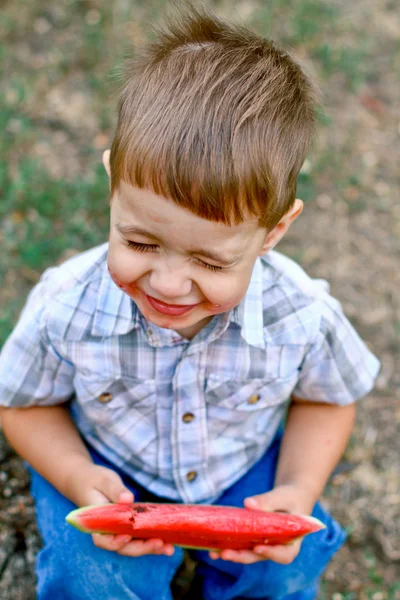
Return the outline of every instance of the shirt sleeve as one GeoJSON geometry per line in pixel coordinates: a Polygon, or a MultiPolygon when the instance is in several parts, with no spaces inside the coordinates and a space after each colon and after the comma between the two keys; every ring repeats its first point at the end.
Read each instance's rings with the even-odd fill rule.
{"type": "Polygon", "coordinates": [[[361,398],[371,391],[380,369],[380,362],[368,348],[342,311],[340,303],[326,293],[324,298],[321,302],[321,317],[319,331],[314,343],[310,347],[300,367],[298,383],[291,394],[301,399],[341,405],[347,405],[361,398]]]}
{"type": "Polygon", "coordinates": [[[36,405],[46,406],[60,404],[70,399],[74,391],[73,386],[74,366],[63,358],[52,344],[49,337],[46,324],[47,309],[51,296],[51,287],[48,280],[53,269],[47,269],[38,284],[32,289],[18,322],[3,347],[0,356],[0,405],[8,407],[24,407],[36,405]]]}

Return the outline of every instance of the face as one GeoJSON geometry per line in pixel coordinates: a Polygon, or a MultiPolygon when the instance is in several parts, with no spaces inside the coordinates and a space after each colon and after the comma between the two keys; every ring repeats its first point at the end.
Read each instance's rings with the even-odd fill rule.
{"type": "Polygon", "coordinates": [[[178,206],[172,201],[156,194],[150,190],[136,188],[122,181],[119,189],[113,196],[111,203],[110,236],[108,258],[108,268],[113,281],[132,298],[145,318],[159,327],[173,329],[189,339],[209,322],[213,315],[226,312],[235,307],[245,295],[256,258],[267,251],[274,244],[265,229],[260,228],[255,220],[231,226],[206,220],[178,206]]]}

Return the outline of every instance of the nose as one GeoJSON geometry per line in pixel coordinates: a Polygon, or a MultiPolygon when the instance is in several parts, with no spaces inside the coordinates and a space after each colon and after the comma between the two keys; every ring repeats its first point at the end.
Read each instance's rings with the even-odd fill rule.
{"type": "Polygon", "coordinates": [[[149,283],[152,289],[160,300],[166,300],[171,302],[175,300],[179,303],[184,297],[189,295],[192,289],[192,282],[185,272],[187,270],[181,267],[172,268],[171,266],[167,267],[165,263],[161,263],[157,268],[153,269],[150,275],[149,283]]]}

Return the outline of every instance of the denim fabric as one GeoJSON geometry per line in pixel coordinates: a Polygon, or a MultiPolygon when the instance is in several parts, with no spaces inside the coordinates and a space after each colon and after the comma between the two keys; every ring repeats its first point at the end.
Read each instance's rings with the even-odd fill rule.
{"type": "MultiPolygon", "coordinates": [[[[183,550],[176,547],[173,557],[155,556],[146,556],[138,558],[122,557],[116,553],[103,550],[94,546],[90,535],[82,533],[65,522],[65,515],[76,507],[30,467],[31,477],[31,490],[36,503],[37,519],[44,545],[37,558],[38,600],[171,600],[170,583],[183,558],[183,550]]],[[[290,565],[280,565],[271,561],[264,561],[248,566],[220,560],[214,561],[210,559],[207,552],[195,552],[196,558],[201,561],[198,569],[203,581],[203,600],[257,599],[272,600],[313,600],[317,597],[318,581],[329,560],[344,542],[345,534],[340,525],[317,504],[312,513],[326,524],[326,529],[306,537],[303,541],[299,555],[290,565]]],[[[217,504],[242,506],[245,497],[272,489],[280,441],[278,438],[259,462],[243,477],[218,499],[217,504]]],[[[134,492],[136,501],[164,501],[145,490],[119,471],[126,484],[134,492]]],[[[98,454],[90,448],[94,462],[117,470],[98,454]]]]}

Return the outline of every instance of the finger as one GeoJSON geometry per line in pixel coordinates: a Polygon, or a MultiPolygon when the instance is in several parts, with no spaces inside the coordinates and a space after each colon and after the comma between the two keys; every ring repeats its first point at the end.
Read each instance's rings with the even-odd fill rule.
{"type": "Polygon", "coordinates": [[[118,535],[108,534],[96,534],[95,532],[92,536],[93,543],[98,547],[105,550],[118,551],[128,543],[129,543],[132,538],[130,535],[126,535],[122,534],[118,535]]]}
{"type": "Polygon", "coordinates": [[[256,510],[273,511],[273,507],[264,500],[261,503],[257,496],[252,496],[254,497],[249,497],[244,499],[244,505],[246,508],[256,510]]]}
{"type": "Polygon", "coordinates": [[[118,502],[123,503],[133,503],[134,501],[134,496],[132,492],[128,490],[125,490],[121,492],[118,499],[118,502]]]}
{"type": "Polygon", "coordinates": [[[122,494],[124,498],[129,498],[128,502],[133,502],[133,494],[124,484],[118,474],[110,469],[104,468],[100,473],[101,475],[94,488],[108,498],[108,502],[118,502],[122,494]]]}
{"type": "Polygon", "coordinates": [[[171,545],[166,545],[141,541],[136,540],[128,544],[119,550],[118,553],[123,556],[136,557],[147,555],[161,555],[172,556],[174,553],[174,547],[171,545]]]}
{"type": "Polygon", "coordinates": [[[256,509],[265,511],[270,512],[282,512],[286,513],[290,512],[287,507],[288,499],[280,492],[281,491],[277,489],[270,492],[256,496],[245,498],[244,503],[245,507],[251,509],[256,509]]]}
{"type": "Polygon", "coordinates": [[[157,553],[161,551],[163,547],[163,542],[157,539],[143,540],[139,540],[135,539],[126,544],[121,548],[119,549],[118,553],[124,556],[138,557],[144,555],[157,553]]]}
{"type": "Polygon", "coordinates": [[[264,557],[256,554],[250,550],[233,550],[227,549],[229,550],[223,550],[220,555],[221,559],[237,563],[248,564],[259,562],[266,559],[264,557]]]}
{"type": "Polygon", "coordinates": [[[162,540],[156,539],[152,539],[148,540],[134,540],[127,544],[117,552],[121,555],[126,556],[137,557],[145,555],[152,554],[172,556],[174,552],[174,547],[170,544],[164,544],[162,540]]]}
{"type": "Polygon", "coordinates": [[[294,560],[298,553],[301,545],[297,542],[288,546],[284,545],[270,546],[256,546],[253,552],[265,558],[281,564],[290,564],[294,560]]]}
{"type": "Polygon", "coordinates": [[[310,497],[309,493],[302,489],[293,485],[280,485],[267,492],[246,498],[243,502],[247,508],[256,508],[256,504],[259,509],[266,511],[287,512],[297,514],[309,514],[312,510],[314,500],[310,497]]]}
{"type": "Polygon", "coordinates": [[[110,498],[100,491],[97,489],[93,488],[89,490],[88,491],[84,501],[85,505],[97,505],[106,504],[110,502],[110,498]]]}
{"type": "Polygon", "coordinates": [[[249,497],[244,500],[245,506],[249,508],[258,508],[265,511],[274,511],[291,512],[296,508],[297,496],[294,492],[293,487],[281,485],[274,488],[268,492],[249,497]]]}

